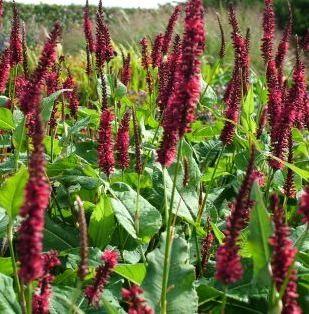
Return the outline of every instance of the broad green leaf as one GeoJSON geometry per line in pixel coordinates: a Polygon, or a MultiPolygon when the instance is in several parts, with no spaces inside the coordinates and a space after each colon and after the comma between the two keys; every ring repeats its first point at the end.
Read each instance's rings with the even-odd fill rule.
{"type": "Polygon", "coordinates": [[[49,122],[54,105],[54,104],[57,99],[63,92],[70,91],[69,89],[63,89],[58,91],[57,91],[49,96],[44,98],[42,101],[42,104],[41,115],[44,122],[49,122]]]}
{"type": "Polygon", "coordinates": [[[118,274],[132,282],[136,284],[140,285],[145,277],[146,273],[146,268],[144,264],[142,263],[138,263],[140,264],[121,264],[117,265],[114,271],[118,274]]]}
{"type": "Polygon", "coordinates": [[[11,219],[14,219],[18,213],[23,203],[24,197],[24,189],[26,185],[28,178],[28,172],[26,168],[22,167],[18,172],[11,177],[6,180],[0,189],[0,206],[4,208],[11,219]]]}
{"type": "Polygon", "coordinates": [[[221,177],[230,175],[231,174],[224,169],[220,169],[218,168],[215,172],[215,168],[211,167],[208,167],[206,172],[205,173],[202,177],[202,181],[207,182],[211,181],[213,179],[219,178],[221,177]]]}
{"type": "Polygon", "coordinates": [[[18,152],[25,151],[26,151],[27,147],[26,140],[26,133],[25,118],[23,117],[21,121],[18,124],[13,134],[13,138],[14,144],[15,147],[18,152]]]}
{"type": "Polygon", "coordinates": [[[13,272],[12,259],[9,257],[0,257],[0,273],[10,276],[13,272]]]}
{"type": "Polygon", "coordinates": [[[0,107],[0,130],[14,130],[15,128],[12,112],[8,109],[6,108],[0,107]]]}
{"type": "Polygon", "coordinates": [[[13,280],[9,277],[6,276],[2,274],[0,274],[0,313],[7,314],[17,314],[21,313],[21,309],[19,303],[18,303],[16,295],[13,288],[13,280]]]}
{"type": "Polygon", "coordinates": [[[252,118],[252,114],[254,113],[254,97],[253,88],[252,86],[249,90],[244,102],[243,103],[241,114],[241,118],[242,126],[243,124],[245,130],[252,132],[252,133],[255,132],[256,126],[255,122],[252,118]]]}
{"type": "Polygon", "coordinates": [[[269,275],[268,268],[268,264],[270,260],[270,250],[268,242],[272,232],[271,222],[263,201],[263,197],[261,192],[256,182],[253,187],[252,194],[252,198],[255,202],[254,208],[252,209],[249,227],[248,248],[251,252],[254,264],[254,280],[259,282],[268,284],[270,280],[269,275]]]}
{"type": "Polygon", "coordinates": [[[79,241],[78,230],[72,227],[58,223],[56,223],[46,216],[44,232],[44,248],[46,251],[51,249],[55,249],[61,251],[66,249],[70,249],[75,248],[79,246],[79,241]]]}
{"type": "Polygon", "coordinates": [[[211,222],[211,226],[215,236],[219,243],[222,244],[223,242],[223,240],[225,237],[224,233],[221,231],[220,230],[217,226],[217,225],[211,222]]]}
{"type": "MultiPolygon", "coordinates": [[[[195,271],[193,266],[189,264],[188,244],[184,239],[178,236],[175,236],[171,250],[171,261],[168,281],[167,298],[167,313],[197,313],[198,301],[197,295],[194,284],[195,280],[195,271]]],[[[166,232],[162,236],[159,247],[147,255],[148,263],[147,274],[143,282],[142,287],[144,290],[144,296],[150,306],[154,309],[155,313],[160,313],[160,302],[162,287],[163,268],[166,240],[166,232]]]]}
{"type": "Polygon", "coordinates": [[[134,223],[134,218],[136,213],[137,195],[135,191],[129,186],[123,183],[114,183],[112,186],[113,192],[117,197],[117,199],[111,199],[113,209],[116,217],[118,221],[130,235],[134,238],[141,238],[143,242],[147,243],[156,232],[160,229],[162,222],[161,215],[158,210],[154,207],[145,199],[141,195],[139,198],[140,218],[139,229],[139,233],[137,236],[134,223]]]}
{"type": "Polygon", "coordinates": [[[114,214],[111,204],[110,198],[106,196],[103,196],[95,207],[92,213],[90,218],[89,229],[89,235],[93,245],[103,250],[109,242],[110,239],[116,226],[114,214]]]}
{"type": "Polygon", "coordinates": [[[197,291],[199,299],[199,306],[203,305],[220,297],[221,298],[224,293],[220,291],[215,288],[210,286],[211,285],[204,283],[206,284],[201,283],[203,284],[198,284],[197,289],[197,291]]]}

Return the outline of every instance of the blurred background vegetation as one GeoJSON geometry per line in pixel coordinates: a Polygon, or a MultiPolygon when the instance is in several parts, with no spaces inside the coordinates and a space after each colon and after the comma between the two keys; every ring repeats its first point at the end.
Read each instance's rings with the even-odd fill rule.
{"type": "MultiPolygon", "coordinates": [[[[78,56],[85,47],[82,27],[83,7],[74,5],[66,6],[48,5],[44,4],[38,5],[29,5],[17,4],[21,17],[26,25],[28,46],[34,47],[44,39],[48,30],[56,20],[60,21],[64,27],[63,38],[63,49],[66,54],[78,56]]],[[[141,38],[146,35],[152,40],[157,33],[164,31],[170,15],[173,9],[171,5],[161,6],[158,10],[109,8],[105,10],[106,18],[109,24],[112,37],[116,44],[127,48],[138,49],[136,45],[141,38]]],[[[215,62],[220,46],[220,34],[216,17],[216,11],[220,14],[225,32],[227,43],[227,62],[232,61],[233,55],[230,40],[230,28],[227,15],[226,7],[232,0],[204,0],[207,13],[207,55],[210,62],[215,62]]],[[[252,44],[251,55],[253,65],[257,70],[261,67],[259,46],[260,46],[263,0],[236,0],[237,12],[243,33],[248,26],[251,30],[251,40],[252,44]]],[[[308,0],[291,0],[294,19],[294,33],[303,36],[309,27],[308,0]]],[[[287,0],[275,0],[278,29],[278,41],[280,37],[280,33],[286,22],[288,11],[288,5],[287,0]]],[[[0,34],[0,45],[2,50],[9,36],[10,22],[12,12],[10,3],[4,3],[4,13],[3,30],[0,34]]],[[[95,18],[96,7],[90,6],[91,17],[95,18]]],[[[179,28],[179,32],[183,31],[179,28]]]]}

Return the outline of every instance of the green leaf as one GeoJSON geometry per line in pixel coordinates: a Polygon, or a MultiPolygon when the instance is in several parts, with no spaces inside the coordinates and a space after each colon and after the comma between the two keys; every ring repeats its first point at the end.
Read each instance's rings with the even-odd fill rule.
{"type": "Polygon", "coordinates": [[[253,88],[251,87],[248,92],[244,102],[243,102],[241,114],[241,118],[242,126],[243,124],[245,130],[250,132],[253,133],[255,132],[256,126],[255,122],[252,118],[252,116],[254,112],[254,97],[253,88]]]}
{"type": "Polygon", "coordinates": [[[28,178],[28,172],[26,168],[22,167],[18,172],[11,177],[6,180],[0,189],[0,206],[4,208],[11,219],[14,219],[18,213],[23,203],[24,199],[24,189],[26,185],[28,178]]]}
{"type": "Polygon", "coordinates": [[[21,313],[21,309],[18,303],[13,287],[13,280],[9,277],[6,276],[2,274],[0,274],[0,313],[11,314],[17,314],[21,313]]]}
{"type": "MultiPolygon", "coordinates": [[[[197,313],[198,301],[194,283],[195,279],[195,271],[193,266],[189,264],[188,244],[184,239],[178,236],[175,236],[171,250],[171,261],[168,281],[167,298],[167,313],[197,313]]],[[[144,296],[150,306],[154,309],[155,313],[160,313],[160,300],[162,288],[163,266],[165,253],[166,237],[166,232],[162,236],[159,248],[156,249],[147,255],[148,263],[147,274],[142,286],[144,290],[144,296]]]]}
{"type": "Polygon", "coordinates": [[[134,219],[136,211],[136,205],[137,195],[135,191],[129,186],[123,183],[114,183],[112,186],[113,192],[117,197],[117,199],[113,199],[111,200],[115,215],[118,221],[131,236],[136,239],[141,238],[144,243],[148,243],[152,236],[157,233],[161,226],[162,222],[161,215],[158,210],[154,207],[145,199],[141,196],[139,196],[140,220],[139,229],[139,233],[137,236],[134,224],[134,219]]]}
{"type": "Polygon", "coordinates": [[[0,107],[0,129],[3,130],[14,130],[15,128],[12,112],[8,109],[6,108],[0,107]]]}
{"type": "Polygon", "coordinates": [[[78,232],[75,228],[65,225],[60,224],[53,221],[47,216],[46,217],[44,232],[44,250],[55,249],[61,251],[63,250],[75,248],[79,246],[79,241],[78,232]]]}
{"type": "Polygon", "coordinates": [[[57,99],[63,92],[70,91],[70,89],[63,89],[58,91],[57,91],[49,96],[44,98],[43,97],[42,104],[41,114],[43,122],[48,122],[50,119],[51,114],[54,106],[54,104],[57,99]]]}
{"type": "Polygon", "coordinates": [[[113,210],[111,204],[110,198],[105,196],[101,197],[99,203],[95,207],[93,211],[90,219],[89,228],[89,235],[93,245],[103,250],[109,242],[110,239],[116,226],[113,210]]]}
{"type": "Polygon", "coordinates": [[[26,132],[25,119],[24,116],[18,124],[13,134],[14,145],[18,152],[25,151],[26,151],[27,147],[26,138],[26,132]]]}
{"type": "Polygon", "coordinates": [[[248,247],[252,255],[254,266],[254,280],[258,282],[268,284],[270,281],[268,269],[268,265],[270,257],[270,250],[268,242],[269,238],[272,233],[271,221],[268,213],[265,207],[263,200],[263,196],[256,182],[253,187],[252,194],[252,198],[255,202],[254,207],[251,212],[251,217],[249,226],[248,247]]]}
{"type": "Polygon", "coordinates": [[[7,227],[9,222],[9,218],[4,209],[0,207],[0,240],[6,233],[7,227]]]}
{"type": "Polygon", "coordinates": [[[222,244],[223,242],[223,240],[225,237],[224,233],[217,227],[217,225],[211,222],[211,226],[215,236],[219,243],[222,244]]]}
{"type": "Polygon", "coordinates": [[[146,274],[146,268],[144,264],[142,263],[138,263],[140,264],[123,264],[117,265],[114,271],[118,274],[132,282],[138,285],[140,285],[144,279],[146,274]]]}
{"type": "Polygon", "coordinates": [[[0,273],[10,276],[13,272],[12,259],[9,257],[0,257],[0,273]]]}

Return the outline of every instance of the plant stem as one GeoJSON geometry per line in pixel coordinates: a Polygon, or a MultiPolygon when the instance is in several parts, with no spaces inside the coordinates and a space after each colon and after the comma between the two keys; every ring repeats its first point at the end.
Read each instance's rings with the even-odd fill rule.
{"type": "Polygon", "coordinates": [[[13,224],[11,220],[10,219],[7,229],[7,235],[9,248],[11,259],[13,269],[14,277],[18,295],[22,306],[23,311],[25,312],[25,299],[24,295],[21,290],[21,286],[18,274],[16,262],[14,249],[13,244],[13,224]]]}
{"type": "Polygon", "coordinates": [[[227,288],[229,287],[225,286],[224,290],[224,294],[223,299],[221,310],[221,314],[224,314],[225,313],[225,309],[227,301],[227,288]]]}
{"type": "MultiPolygon", "coordinates": [[[[167,314],[167,292],[169,275],[170,261],[170,257],[172,242],[172,213],[174,200],[176,189],[176,185],[181,156],[182,146],[183,139],[181,139],[179,144],[178,151],[177,159],[174,176],[172,192],[167,222],[166,240],[165,251],[163,270],[162,286],[161,297],[161,314],[167,314]]],[[[166,188],[164,184],[165,193],[166,195],[166,188]]]]}
{"type": "Polygon", "coordinates": [[[30,282],[27,287],[26,289],[27,297],[26,301],[27,303],[27,314],[31,314],[32,312],[32,289],[33,291],[32,283],[30,282]]]}
{"type": "Polygon", "coordinates": [[[201,222],[203,212],[206,205],[208,196],[210,191],[211,191],[214,181],[215,175],[217,171],[223,152],[225,148],[225,146],[224,144],[221,150],[216,161],[216,164],[208,187],[205,194],[202,204],[199,209],[197,217],[197,224],[199,225],[201,222]]]}
{"type": "Polygon", "coordinates": [[[165,167],[163,167],[162,172],[163,183],[164,191],[164,202],[165,218],[165,226],[167,229],[168,221],[169,212],[168,205],[167,191],[166,180],[166,171],[167,171],[165,167]]]}
{"type": "Polygon", "coordinates": [[[23,137],[25,132],[26,124],[26,119],[24,116],[22,130],[21,140],[20,138],[20,143],[17,143],[17,146],[15,150],[15,169],[17,172],[18,168],[18,164],[19,158],[21,147],[23,141],[23,137]]]}
{"type": "Polygon", "coordinates": [[[53,159],[54,143],[54,139],[55,133],[53,128],[51,128],[51,163],[53,163],[53,159]]]}
{"type": "Polygon", "coordinates": [[[140,197],[140,174],[138,174],[137,186],[136,203],[135,221],[134,222],[137,235],[137,236],[139,235],[139,231],[140,213],[139,199],[140,197]]]}

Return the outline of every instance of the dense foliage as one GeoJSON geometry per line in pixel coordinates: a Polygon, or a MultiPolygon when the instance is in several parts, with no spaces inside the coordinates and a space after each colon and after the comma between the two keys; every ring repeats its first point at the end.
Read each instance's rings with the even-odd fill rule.
{"type": "MultiPolygon", "coordinates": [[[[233,6],[223,9],[215,29],[205,17],[201,0],[188,0],[185,5],[174,8],[171,16],[161,27],[166,30],[150,39],[148,34],[128,50],[111,37],[110,26],[101,2],[95,12],[86,5],[83,11],[83,51],[75,56],[62,54],[61,40],[66,30],[59,22],[51,26],[39,48],[29,49],[18,8],[14,5],[4,7],[6,16],[12,16],[7,46],[0,56],[0,313],[10,314],[19,313],[127,313],[131,314],[156,313],[306,313],[308,309],[309,277],[309,163],[309,105],[304,56],[309,43],[293,41],[292,20],[287,18],[281,37],[276,38],[274,8],[271,0],[265,0],[259,43],[260,51],[253,51],[252,35],[240,25],[238,13],[233,6]],[[218,31],[219,51],[210,51],[206,29],[218,31]],[[252,53],[257,54],[263,69],[261,76],[250,63],[252,53]],[[231,35],[222,24],[223,14],[229,20],[231,35]],[[228,49],[233,53],[233,61],[225,56],[228,49]]],[[[61,16],[65,20],[75,20],[73,7],[61,16]]]]}

